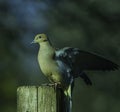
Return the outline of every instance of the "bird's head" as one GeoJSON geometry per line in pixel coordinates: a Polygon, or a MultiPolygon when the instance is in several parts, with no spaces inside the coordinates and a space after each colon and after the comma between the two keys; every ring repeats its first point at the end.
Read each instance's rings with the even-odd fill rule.
{"type": "Polygon", "coordinates": [[[35,37],[35,38],[32,43],[40,43],[48,41],[48,39],[46,35],[44,34],[37,34],[35,37]]]}

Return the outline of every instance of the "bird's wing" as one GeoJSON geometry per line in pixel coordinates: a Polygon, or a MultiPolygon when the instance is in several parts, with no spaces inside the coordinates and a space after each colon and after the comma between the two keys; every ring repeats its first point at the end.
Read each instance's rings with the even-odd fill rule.
{"type": "Polygon", "coordinates": [[[67,65],[71,67],[74,72],[75,73],[79,73],[79,71],[88,70],[102,70],[104,71],[109,70],[113,70],[118,69],[118,65],[109,60],[108,60],[101,56],[97,55],[93,53],[88,52],[80,50],[77,48],[66,47],[62,49],[56,51],[56,57],[60,60],[67,64],[67,65]]]}
{"type": "Polygon", "coordinates": [[[74,65],[76,55],[79,53],[77,49],[69,47],[66,47],[62,49],[57,49],[56,51],[56,55],[55,56],[56,60],[59,60],[66,64],[68,67],[73,68],[73,63],[74,65]],[[74,49],[74,50],[73,51],[73,49],[74,49]]]}

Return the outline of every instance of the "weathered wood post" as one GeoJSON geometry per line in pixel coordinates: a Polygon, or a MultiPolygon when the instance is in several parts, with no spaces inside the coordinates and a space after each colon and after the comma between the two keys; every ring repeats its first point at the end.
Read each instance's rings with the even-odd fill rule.
{"type": "Polygon", "coordinates": [[[54,86],[37,86],[39,87],[35,86],[22,86],[17,89],[17,112],[65,112],[65,110],[64,95],[61,89],[60,88],[56,88],[55,90],[54,86]]]}

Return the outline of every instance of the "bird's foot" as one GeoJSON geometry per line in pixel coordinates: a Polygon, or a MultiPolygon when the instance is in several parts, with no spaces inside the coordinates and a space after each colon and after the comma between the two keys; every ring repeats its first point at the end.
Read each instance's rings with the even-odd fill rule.
{"type": "Polygon", "coordinates": [[[61,88],[60,84],[58,83],[47,83],[43,84],[40,85],[44,86],[50,86],[54,87],[55,91],[57,88],[61,88]]]}
{"type": "Polygon", "coordinates": [[[40,85],[44,86],[57,86],[59,84],[55,83],[47,83],[43,84],[40,85]]]}
{"type": "Polygon", "coordinates": [[[53,83],[45,83],[40,85],[44,86],[55,86],[55,84],[53,83]]]}

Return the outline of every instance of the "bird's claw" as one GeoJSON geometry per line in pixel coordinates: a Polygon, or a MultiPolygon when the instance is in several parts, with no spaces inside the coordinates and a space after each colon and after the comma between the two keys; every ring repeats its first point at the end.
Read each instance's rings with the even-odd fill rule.
{"type": "Polygon", "coordinates": [[[60,84],[56,83],[44,83],[46,84],[42,84],[42,86],[50,86],[54,87],[54,88],[56,92],[57,88],[60,88],[60,84]]]}
{"type": "Polygon", "coordinates": [[[55,83],[47,83],[43,84],[40,85],[44,86],[57,86],[59,84],[55,83]]]}

